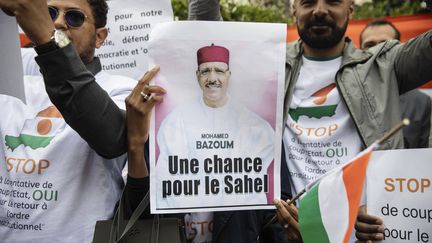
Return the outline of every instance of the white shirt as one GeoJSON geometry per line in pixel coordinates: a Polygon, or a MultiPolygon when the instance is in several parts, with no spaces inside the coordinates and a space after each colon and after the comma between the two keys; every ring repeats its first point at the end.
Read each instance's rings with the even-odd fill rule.
{"type": "Polygon", "coordinates": [[[21,48],[21,54],[23,66],[23,74],[29,76],[42,76],[41,72],[40,74],[40,69],[36,61],[35,60],[35,56],[36,58],[37,54],[34,49],[35,48],[21,48]]]}
{"type": "Polygon", "coordinates": [[[314,61],[303,57],[303,64],[294,91],[287,122],[284,129],[283,139],[290,176],[292,192],[294,196],[307,185],[330,170],[339,166],[348,161],[360,152],[362,148],[362,144],[354,124],[338,90],[335,83],[335,75],[340,66],[342,61],[342,57],[337,58],[325,61],[314,61]]]}
{"type": "MultiPolygon", "coordinates": [[[[91,149],[83,139],[59,117],[59,112],[51,103],[45,91],[44,84],[41,77],[26,77],[25,82],[27,105],[10,96],[0,95],[0,103],[3,112],[0,122],[0,139],[3,143],[0,147],[0,158],[6,158],[5,162],[0,164],[0,229],[1,241],[5,243],[40,242],[54,243],[61,242],[67,243],[86,242],[91,242],[96,221],[112,218],[115,205],[120,195],[123,184],[121,172],[126,160],[126,155],[110,160],[104,159],[91,149]]],[[[137,82],[125,77],[113,76],[101,71],[96,76],[97,83],[107,92],[120,108],[124,109],[124,100],[137,82]]]]}

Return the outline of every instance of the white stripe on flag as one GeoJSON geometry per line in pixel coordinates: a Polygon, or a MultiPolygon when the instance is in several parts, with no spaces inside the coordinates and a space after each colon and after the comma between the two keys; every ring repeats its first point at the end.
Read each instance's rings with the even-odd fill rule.
{"type": "Polygon", "coordinates": [[[319,190],[318,195],[320,207],[321,216],[324,228],[325,228],[328,235],[329,241],[332,243],[339,243],[343,242],[346,230],[347,230],[349,215],[349,208],[345,185],[343,179],[343,170],[339,170],[332,175],[322,179],[319,185],[319,190]]]}

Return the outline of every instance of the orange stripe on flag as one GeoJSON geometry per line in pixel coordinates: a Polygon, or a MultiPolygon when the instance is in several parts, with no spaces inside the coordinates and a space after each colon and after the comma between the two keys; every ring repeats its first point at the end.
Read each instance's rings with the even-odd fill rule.
{"type": "Polygon", "coordinates": [[[420,88],[428,89],[432,89],[432,80],[427,83],[421,86],[420,88]]]}
{"type": "MultiPolygon", "coordinates": [[[[359,205],[362,195],[362,191],[363,186],[358,185],[364,185],[367,166],[371,155],[372,149],[366,153],[365,153],[350,164],[343,168],[343,179],[347,193],[349,209],[349,226],[353,226],[355,222],[357,216],[359,205]]],[[[352,227],[347,229],[346,234],[344,238],[344,242],[348,243],[351,235],[352,227]]]]}

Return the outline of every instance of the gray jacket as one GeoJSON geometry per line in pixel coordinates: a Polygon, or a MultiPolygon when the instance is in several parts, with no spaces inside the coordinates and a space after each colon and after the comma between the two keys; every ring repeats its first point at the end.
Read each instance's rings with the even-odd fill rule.
{"type": "MultiPolygon", "coordinates": [[[[432,30],[402,44],[397,41],[388,41],[364,51],[356,48],[347,37],[343,53],[342,64],[335,77],[337,87],[350,113],[364,146],[368,146],[380,138],[393,127],[399,123],[401,119],[399,104],[399,95],[417,87],[432,79],[432,30]]],[[[284,112],[284,124],[286,124],[290,103],[302,63],[301,58],[303,51],[301,40],[288,44],[287,49],[284,112]]],[[[380,149],[388,149],[403,148],[403,137],[401,131],[384,144],[380,149]]]]}

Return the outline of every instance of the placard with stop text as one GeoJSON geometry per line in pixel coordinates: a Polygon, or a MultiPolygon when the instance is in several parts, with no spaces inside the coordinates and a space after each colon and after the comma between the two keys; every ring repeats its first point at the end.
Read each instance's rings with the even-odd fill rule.
{"type": "Polygon", "coordinates": [[[162,22],[173,21],[173,12],[170,0],[148,0],[144,1],[136,0],[112,0],[107,2],[109,6],[107,21],[108,36],[100,48],[96,50],[96,55],[101,59],[102,69],[112,74],[123,75],[139,80],[147,70],[148,64],[148,47],[149,35],[151,31],[157,24],[162,22]]]}
{"type": "Polygon", "coordinates": [[[280,197],[280,167],[283,93],[285,68],[286,26],[282,24],[272,24],[186,21],[161,24],[153,30],[150,39],[150,66],[159,65],[161,70],[153,80],[153,84],[165,88],[167,92],[162,103],[156,106],[152,119],[150,136],[151,176],[151,213],[199,212],[274,208],[272,200],[280,197]]]}
{"type": "Polygon", "coordinates": [[[384,242],[431,242],[432,238],[432,159],[432,149],[410,149],[408,150],[398,150],[374,152],[370,161],[367,176],[367,209],[369,214],[376,215],[383,218],[385,227],[384,234],[385,238],[384,242]]]}

